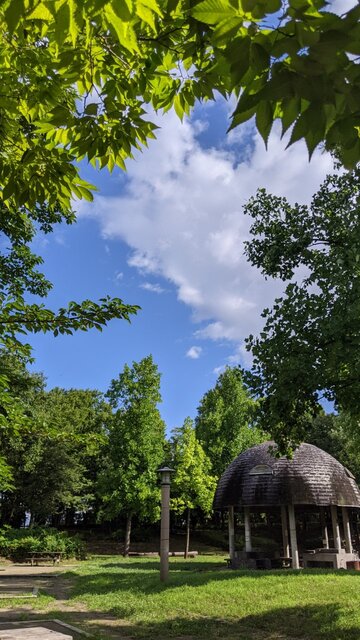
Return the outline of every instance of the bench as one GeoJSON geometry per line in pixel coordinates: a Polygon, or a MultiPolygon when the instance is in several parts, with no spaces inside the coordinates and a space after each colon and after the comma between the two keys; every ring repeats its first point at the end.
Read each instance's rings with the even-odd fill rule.
{"type": "Polygon", "coordinates": [[[39,562],[47,562],[51,561],[53,565],[61,563],[62,552],[52,552],[42,551],[40,552],[33,552],[28,555],[25,559],[26,562],[30,562],[32,566],[38,566],[39,562]]]}

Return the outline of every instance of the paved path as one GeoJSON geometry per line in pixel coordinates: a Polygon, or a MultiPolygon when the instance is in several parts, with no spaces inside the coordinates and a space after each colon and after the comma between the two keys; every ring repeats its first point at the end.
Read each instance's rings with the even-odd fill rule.
{"type": "Polygon", "coordinates": [[[72,636],[63,634],[53,630],[38,626],[33,627],[13,629],[8,629],[0,631],[0,640],[71,640],[72,636]]]}

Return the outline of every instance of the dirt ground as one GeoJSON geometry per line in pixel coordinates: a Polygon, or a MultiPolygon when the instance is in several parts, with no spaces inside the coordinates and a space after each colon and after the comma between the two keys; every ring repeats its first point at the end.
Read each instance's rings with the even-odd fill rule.
{"type": "MultiPolygon", "coordinates": [[[[123,624],[120,632],[118,619],[110,616],[97,615],[92,612],[88,612],[86,607],[80,603],[68,603],[71,582],[64,574],[75,566],[62,564],[61,567],[45,566],[32,567],[28,565],[8,565],[0,571],[0,599],[6,597],[22,597],[26,595],[29,599],[29,605],[23,599],[18,606],[11,606],[0,609],[0,630],[5,628],[3,624],[26,621],[33,621],[41,619],[61,620],[79,627],[89,633],[95,633],[104,632],[108,638],[115,640],[124,639],[123,624]],[[37,609],[33,594],[35,588],[55,598],[56,602],[52,602],[47,609],[37,609]]],[[[74,639],[84,637],[73,632],[74,639]]]]}

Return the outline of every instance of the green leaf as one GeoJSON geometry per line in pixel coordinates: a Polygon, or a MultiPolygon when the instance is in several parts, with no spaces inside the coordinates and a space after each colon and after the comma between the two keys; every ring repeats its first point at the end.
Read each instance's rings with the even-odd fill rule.
{"type": "Polygon", "coordinates": [[[27,19],[32,20],[40,20],[49,21],[53,18],[52,14],[49,10],[45,5],[44,3],[40,2],[31,12],[26,15],[27,19]]]}
{"type": "Polygon", "coordinates": [[[283,101],[282,109],[283,109],[281,118],[282,122],[282,137],[288,129],[293,123],[297,119],[300,109],[300,99],[296,97],[292,98],[283,101]]]}
{"type": "Polygon", "coordinates": [[[85,111],[85,113],[88,115],[97,115],[98,109],[98,104],[96,103],[90,103],[86,106],[85,111]]]}
{"type": "Polygon", "coordinates": [[[154,15],[152,11],[150,10],[146,4],[141,1],[143,0],[138,0],[136,7],[136,10],[137,14],[140,18],[142,20],[150,26],[155,33],[156,33],[156,28],[155,24],[154,15]]]}
{"type": "Polygon", "coordinates": [[[236,12],[229,0],[204,0],[197,4],[191,11],[191,15],[198,20],[207,24],[215,24],[220,21],[228,19],[236,16],[236,12]]]}
{"type": "Polygon", "coordinates": [[[226,44],[231,37],[236,35],[243,23],[242,17],[234,17],[223,20],[218,24],[214,30],[212,39],[215,46],[219,46],[222,44],[226,44]]]}
{"type": "Polygon", "coordinates": [[[260,102],[256,110],[256,126],[264,141],[266,146],[268,141],[273,122],[274,113],[274,109],[272,103],[265,101],[260,101],[260,102]]]}
{"type": "Polygon", "coordinates": [[[15,31],[25,11],[25,5],[24,0],[11,0],[8,4],[5,12],[4,19],[5,17],[5,22],[11,35],[15,31]]]}
{"type": "Polygon", "coordinates": [[[270,57],[268,53],[264,48],[264,47],[257,43],[253,42],[250,48],[250,65],[255,69],[256,73],[260,73],[265,70],[269,69],[270,61],[270,57]]]}
{"type": "Polygon", "coordinates": [[[238,85],[249,68],[251,39],[249,36],[235,38],[233,42],[229,44],[226,50],[226,56],[230,64],[230,68],[234,85],[238,85]]]}
{"type": "Polygon", "coordinates": [[[133,2],[130,0],[126,0],[122,2],[112,1],[111,4],[111,8],[118,17],[122,20],[127,22],[131,20],[133,16],[133,2]]]}

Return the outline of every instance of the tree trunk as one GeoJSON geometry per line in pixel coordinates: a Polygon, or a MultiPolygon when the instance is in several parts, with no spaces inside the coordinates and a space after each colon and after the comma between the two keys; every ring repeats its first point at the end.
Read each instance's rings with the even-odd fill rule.
{"type": "Polygon", "coordinates": [[[132,515],[131,513],[127,515],[126,525],[125,536],[124,549],[123,556],[126,557],[129,555],[130,547],[131,528],[132,522],[132,515]]]}
{"type": "Polygon", "coordinates": [[[185,559],[188,558],[189,550],[190,530],[190,517],[191,511],[189,507],[187,510],[186,535],[186,539],[184,557],[185,559]]]}

